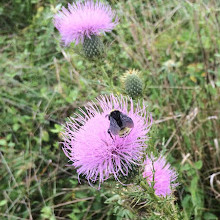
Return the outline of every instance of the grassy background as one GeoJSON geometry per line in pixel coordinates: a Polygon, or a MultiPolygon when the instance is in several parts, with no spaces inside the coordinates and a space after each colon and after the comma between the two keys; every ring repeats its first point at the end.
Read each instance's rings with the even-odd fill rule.
{"type": "MultiPolygon", "coordinates": [[[[129,219],[142,218],[133,215],[130,209],[118,201],[117,206],[109,200],[112,195],[108,184],[104,184],[101,191],[97,191],[82,180],[82,185],[78,184],[77,176],[73,168],[65,166],[68,161],[59,147],[61,124],[80,107],[101,94],[118,93],[124,94],[119,78],[129,67],[141,70],[144,83],[143,97],[147,102],[155,122],[151,134],[150,146],[167,155],[169,161],[178,171],[180,185],[175,195],[183,219],[216,219],[220,214],[220,177],[220,122],[219,118],[220,98],[220,2],[216,0],[204,1],[200,0],[167,0],[130,0],[126,1],[108,0],[120,16],[120,23],[114,31],[103,38],[106,44],[110,44],[105,61],[100,64],[87,61],[73,52],[73,46],[64,49],[59,42],[59,35],[53,25],[52,19],[62,3],[66,7],[67,1],[45,0],[10,0],[0,4],[0,25],[1,29],[0,42],[0,70],[1,74],[0,87],[0,219],[129,219]]],[[[151,210],[148,214],[149,219],[167,219],[158,217],[151,210]]]]}

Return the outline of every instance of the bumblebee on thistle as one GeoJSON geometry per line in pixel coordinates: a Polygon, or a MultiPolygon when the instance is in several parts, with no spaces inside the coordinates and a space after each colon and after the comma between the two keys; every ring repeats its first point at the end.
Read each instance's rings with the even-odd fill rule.
{"type": "Polygon", "coordinates": [[[54,20],[54,24],[60,33],[62,41],[63,41],[66,47],[73,41],[76,45],[81,42],[83,45],[83,51],[86,57],[93,58],[101,55],[104,49],[104,45],[98,35],[104,34],[106,32],[110,32],[118,23],[117,17],[108,4],[103,3],[98,0],[95,2],[91,0],[86,0],[84,1],[77,1],[76,3],[68,4],[68,9],[64,8],[55,15],[54,20]]]}
{"type": "Polygon", "coordinates": [[[106,180],[113,176],[117,181],[124,176],[128,176],[133,166],[139,164],[142,158],[144,151],[147,147],[148,133],[152,123],[151,115],[147,115],[147,109],[145,105],[138,103],[135,109],[133,99],[121,96],[115,96],[112,94],[109,96],[100,96],[96,101],[96,105],[94,102],[88,103],[84,110],[80,109],[81,114],[75,114],[75,117],[71,117],[69,121],[65,124],[63,134],[63,150],[68,159],[77,170],[78,176],[83,175],[92,186],[95,182],[99,182],[99,187],[106,180]],[[123,123],[125,127],[133,127],[129,133],[123,138],[119,136],[123,123]],[[108,132],[109,128],[112,134],[115,135],[114,141],[108,132]],[[109,124],[114,123],[114,126],[109,124]],[[114,122],[110,122],[109,119],[114,122]],[[108,114],[109,118],[106,117],[108,114]]]}

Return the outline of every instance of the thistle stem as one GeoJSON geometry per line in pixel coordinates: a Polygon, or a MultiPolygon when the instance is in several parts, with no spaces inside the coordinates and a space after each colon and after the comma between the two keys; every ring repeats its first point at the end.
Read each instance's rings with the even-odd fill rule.
{"type": "Polygon", "coordinates": [[[113,82],[111,78],[110,78],[105,70],[104,66],[101,67],[103,74],[104,72],[104,75],[108,82],[112,89],[114,87],[113,84],[113,82]]]}
{"type": "Polygon", "coordinates": [[[145,185],[144,181],[141,181],[140,184],[141,187],[148,192],[151,197],[155,201],[159,204],[162,209],[162,211],[168,215],[169,217],[169,219],[178,220],[178,216],[177,216],[175,207],[173,203],[171,205],[167,206],[166,205],[161,207],[160,203],[161,199],[157,196],[155,194],[153,190],[153,188],[152,188],[146,184],[145,185]],[[172,205],[172,210],[171,208],[172,205]],[[173,213],[172,212],[173,209],[173,213]],[[174,213],[174,215],[172,214],[174,213]]]}

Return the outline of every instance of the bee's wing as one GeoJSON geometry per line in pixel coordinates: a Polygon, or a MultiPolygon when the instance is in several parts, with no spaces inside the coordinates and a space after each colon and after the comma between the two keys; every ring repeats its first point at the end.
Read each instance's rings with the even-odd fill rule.
{"type": "Polygon", "coordinates": [[[122,123],[123,127],[133,128],[134,126],[133,120],[129,117],[124,114],[121,113],[120,116],[122,123]]]}
{"type": "Polygon", "coordinates": [[[116,121],[113,117],[111,117],[109,118],[110,122],[110,126],[109,129],[113,135],[118,135],[118,134],[121,129],[118,125],[116,121]]]}

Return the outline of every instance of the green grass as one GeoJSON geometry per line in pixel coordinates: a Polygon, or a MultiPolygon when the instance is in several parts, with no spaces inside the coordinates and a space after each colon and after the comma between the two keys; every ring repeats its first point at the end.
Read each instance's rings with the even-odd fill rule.
{"type": "MultiPolygon", "coordinates": [[[[139,0],[117,1],[109,1],[120,16],[120,23],[114,31],[103,38],[106,45],[112,42],[103,63],[89,62],[75,53],[74,47],[64,48],[60,46],[58,33],[54,28],[52,20],[56,7],[61,1],[13,1],[0,4],[1,24],[0,49],[1,54],[0,65],[1,76],[0,85],[0,192],[0,219],[140,219],[159,219],[156,208],[150,210],[151,204],[144,210],[131,205],[140,195],[120,195],[120,191],[114,198],[109,183],[104,184],[100,191],[93,189],[82,179],[82,184],[78,183],[77,174],[73,168],[66,166],[67,160],[58,143],[61,141],[61,124],[80,107],[101,94],[120,93],[125,94],[120,82],[120,77],[127,69],[134,68],[141,70],[144,86],[143,99],[147,102],[154,119],[149,147],[155,151],[164,153],[170,162],[178,171],[180,184],[175,194],[176,202],[180,215],[179,219],[215,219],[220,215],[219,204],[220,191],[219,184],[220,158],[220,122],[219,118],[220,100],[220,5],[218,1],[139,0]]],[[[160,212],[161,219],[167,218],[160,212]]]]}

